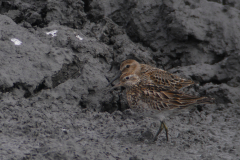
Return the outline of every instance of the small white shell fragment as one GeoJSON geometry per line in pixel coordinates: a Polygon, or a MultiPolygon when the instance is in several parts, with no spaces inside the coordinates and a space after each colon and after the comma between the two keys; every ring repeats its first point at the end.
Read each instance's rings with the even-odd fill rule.
{"type": "Polygon", "coordinates": [[[75,37],[79,39],[79,40],[83,40],[83,38],[78,35],[75,37]]]}
{"type": "Polygon", "coordinates": [[[53,37],[58,36],[55,34],[59,31],[57,30],[53,30],[49,32],[46,32],[47,35],[51,35],[53,37]]]}
{"type": "Polygon", "coordinates": [[[15,38],[11,38],[11,41],[16,45],[21,45],[23,43],[21,41],[15,38]]]}

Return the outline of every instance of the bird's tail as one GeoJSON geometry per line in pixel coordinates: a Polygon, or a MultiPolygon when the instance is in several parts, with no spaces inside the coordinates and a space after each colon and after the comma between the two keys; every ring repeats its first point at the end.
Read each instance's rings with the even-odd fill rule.
{"type": "Polygon", "coordinates": [[[211,104],[215,103],[215,98],[206,97],[202,97],[198,99],[197,102],[199,104],[211,104]]]}

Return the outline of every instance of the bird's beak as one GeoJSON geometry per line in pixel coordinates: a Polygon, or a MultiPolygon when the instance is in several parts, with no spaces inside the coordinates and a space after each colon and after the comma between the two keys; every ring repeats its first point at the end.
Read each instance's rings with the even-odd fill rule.
{"type": "Polygon", "coordinates": [[[113,86],[109,91],[115,90],[114,89],[122,86],[122,83],[120,81],[119,83],[113,86]]]}
{"type": "MultiPolygon", "coordinates": [[[[120,70],[119,72],[114,78],[112,81],[110,81],[106,87],[107,87],[113,83],[114,81],[120,77],[122,73],[121,72],[120,70]]],[[[115,86],[114,85],[114,87],[115,87],[115,86]]]]}

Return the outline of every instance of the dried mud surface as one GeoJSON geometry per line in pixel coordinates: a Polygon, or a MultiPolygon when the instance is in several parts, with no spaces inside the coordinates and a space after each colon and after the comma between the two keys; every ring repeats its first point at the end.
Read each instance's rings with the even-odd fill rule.
{"type": "Polygon", "coordinates": [[[196,159],[235,160],[240,159],[240,25],[240,3],[236,0],[219,1],[215,0],[183,0],[162,1],[122,0],[55,0],[49,1],[13,0],[2,0],[0,6],[0,159],[5,160],[49,159],[110,160],[149,160],[196,159]],[[166,141],[165,135],[161,134],[155,143],[150,142],[160,123],[156,120],[138,115],[130,111],[125,96],[123,89],[110,91],[105,87],[118,71],[120,63],[129,58],[164,69],[170,72],[199,82],[199,84],[185,89],[187,93],[202,96],[208,96],[216,99],[216,104],[208,105],[199,105],[187,109],[177,114],[166,117],[166,123],[169,129],[170,139],[166,141]],[[17,46],[11,41],[12,37],[19,40],[23,43],[17,46]],[[55,34],[48,33],[57,30],[55,34]]]}

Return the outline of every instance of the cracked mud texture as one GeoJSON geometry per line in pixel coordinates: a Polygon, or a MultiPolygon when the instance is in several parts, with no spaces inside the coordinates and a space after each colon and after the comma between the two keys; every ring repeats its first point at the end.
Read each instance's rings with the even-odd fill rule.
{"type": "Polygon", "coordinates": [[[236,0],[204,0],[200,1],[192,0],[155,1],[117,0],[64,0],[40,1],[20,0],[16,1],[4,0],[0,2],[0,128],[0,159],[6,160],[13,159],[23,160],[32,159],[60,159],[99,160],[114,159],[145,160],[174,159],[235,160],[240,159],[240,23],[240,3],[236,0]],[[166,123],[169,129],[170,136],[168,143],[164,134],[160,134],[158,140],[154,143],[150,143],[159,126],[159,122],[150,118],[143,117],[130,111],[125,97],[124,88],[110,92],[105,87],[118,71],[120,63],[129,58],[151,65],[199,82],[199,84],[185,89],[186,93],[202,96],[212,97],[216,99],[216,104],[208,105],[197,105],[181,111],[177,114],[166,117],[166,123]],[[16,38],[22,41],[22,45],[14,45],[11,38],[16,38]],[[45,34],[53,30],[58,30],[55,36],[45,34]]]}

